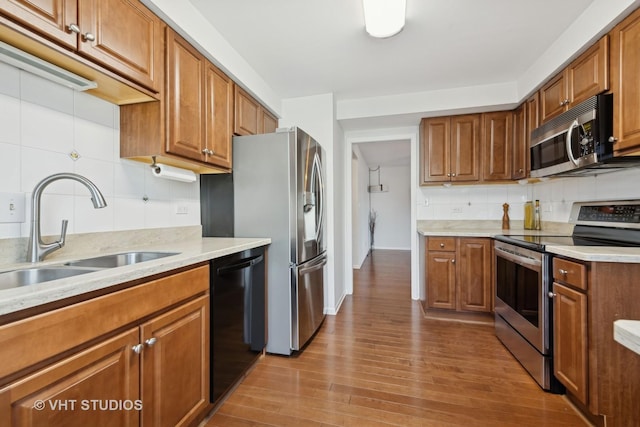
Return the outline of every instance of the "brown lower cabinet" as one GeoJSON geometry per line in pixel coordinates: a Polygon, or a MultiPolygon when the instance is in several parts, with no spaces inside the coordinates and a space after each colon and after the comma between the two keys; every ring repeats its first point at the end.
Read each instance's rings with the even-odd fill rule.
{"type": "Polygon", "coordinates": [[[426,237],[426,251],[425,298],[422,302],[425,309],[434,308],[461,311],[492,312],[492,275],[491,238],[426,237]]]}
{"type": "Polygon", "coordinates": [[[28,365],[17,373],[4,371],[0,376],[0,426],[33,426],[53,425],[76,426],[176,426],[191,425],[204,417],[209,406],[209,321],[208,266],[203,266],[29,318],[0,326],[4,337],[21,336],[12,350],[4,351],[1,362],[7,362],[17,352],[28,352],[27,362],[17,361],[14,366],[28,365]],[[4,379],[18,377],[5,384],[4,379]]]}
{"type": "Polygon", "coordinates": [[[640,319],[640,288],[637,284],[637,279],[640,275],[640,264],[600,262],[587,262],[557,257],[553,259],[554,373],[558,380],[565,385],[567,395],[595,425],[623,427],[640,425],[640,412],[637,404],[640,400],[640,356],[614,340],[613,331],[613,322],[620,319],[640,319]]]}

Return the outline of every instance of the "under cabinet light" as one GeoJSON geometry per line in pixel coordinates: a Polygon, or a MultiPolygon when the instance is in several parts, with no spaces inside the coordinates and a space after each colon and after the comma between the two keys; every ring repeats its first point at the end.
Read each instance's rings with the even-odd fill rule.
{"type": "Polygon", "coordinates": [[[0,61],[49,80],[76,90],[81,91],[97,88],[97,83],[84,78],[64,69],[5,43],[0,41],[0,61]]]}
{"type": "Polygon", "coordinates": [[[380,38],[387,38],[395,35],[403,29],[405,22],[406,4],[406,0],[363,0],[365,26],[367,33],[373,37],[380,38]]]}

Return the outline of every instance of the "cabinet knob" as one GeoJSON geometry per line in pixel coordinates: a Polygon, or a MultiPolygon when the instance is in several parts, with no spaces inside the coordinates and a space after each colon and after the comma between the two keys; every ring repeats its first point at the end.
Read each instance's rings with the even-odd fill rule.
{"type": "Polygon", "coordinates": [[[145,344],[150,347],[154,345],[156,343],[157,339],[158,338],[153,337],[152,338],[145,340],[145,344]]]}
{"type": "Polygon", "coordinates": [[[553,298],[557,296],[557,294],[553,292],[549,291],[551,292],[548,292],[548,296],[549,298],[553,298]]]}
{"type": "Polygon", "coordinates": [[[203,148],[201,152],[204,154],[208,154],[208,149],[205,148],[204,150],[203,148]]]}
{"type": "Polygon", "coordinates": [[[569,100],[567,99],[562,100],[560,102],[560,106],[564,106],[569,104],[569,100]]]}
{"type": "Polygon", "coordinates": [[[96,40],[96,39],[95,35],[89,32],[86,33],[82,35],[84,41],[88,41],[92,42],[96,40]]]}
{"type": "Polygon", "coordinates": [[[132,351],[137,354],[139,354],[141,353],[143,348],[143,344],[137,344],[133,346],[132,347],[132,351]]]}
{"type": "Polygon", "coordinates": [[[614,143],[614,144],[618,142],[618,138],[614,137],[615,136],[610,136],[608,140],[610,143],[614,143]]]}
{"type": "Polygon", "coordinates": [[[568,271],[563,269],[559,269],[559,273],[566,276],[568,273],[568,271]]]}
{"type": "Polygon", "coordinates": [[[452,259],[451,261],[454,265],[456,261],[455,260],[455,259],[452,259]]]}
{"type": "Polygon", "coordinates": [[[447,176],[450,177],[451,177],[451,173],[448,173],[447,176]]]}
{"type": "Polygon", "coordinates": [[[444,243],[440,243],[440,247],[443,248],[444,248],[445,244],[444,246],[444,243]]]}
{"type": "Polygon", "coordinates": [[[450,175],[453,177],[454,177],[457,175],[454,173],[450,175]]]}
{"type": "Polygon", "coordinates": [[[524,171],[521,167],[518,171],[519,173],[523,173],[524,171]]]}
{"type": "Polygon", "coordinates": [[[74,23],[72,23],[68,25],[67,28],[68,31],[71,32],[79,34],[80,33],[80,29],[78,25],[74,23]]]}

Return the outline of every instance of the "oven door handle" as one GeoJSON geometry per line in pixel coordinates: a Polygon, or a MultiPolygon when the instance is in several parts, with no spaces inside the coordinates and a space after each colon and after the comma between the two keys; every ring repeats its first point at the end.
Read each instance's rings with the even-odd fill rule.
{"type": "Polygon", "coordinates": [[[517,255],[495,246],[496,256],[500,256],[500,257],[513,262],[524,267],[527,267],[538,271],[541,269],[542,261],[538,260],[527,257],[517,255]]]}

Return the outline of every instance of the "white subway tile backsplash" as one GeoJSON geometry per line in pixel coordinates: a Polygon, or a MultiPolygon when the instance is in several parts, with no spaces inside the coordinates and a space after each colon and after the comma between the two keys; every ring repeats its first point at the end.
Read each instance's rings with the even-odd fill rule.
{"type": "Polygon", "coordinates": [[[87,191],[82,185],[69,180],[57,181],[46,187],[42,199],[42,231],[44,235],[59,236],[62,219],[69,219],[68,233],[110,231],[200,224],[199,183],[187,184],[153,178],[148,165],[119,158],[119,107],[85,93],[77,92],[0,63],[0,172],[0,191],[25,193],[27,204],[25,223],[0,225],[0,238],[28,237],[31,217],[30,197],[35,185],[49,175],[61,172],[73,172],[83,175],[95,183],[106,198],[108,205],[105,209],[94,209],[87,191]],[[187,207],[187,214],[175,214],[178,206],[187,207]],[[74,150],[81,156],[75,161],[68,155],[74,150]],[[147,203],[142,200],[146,196],[150,197],[147,203]]]}
{"type": "Polygon", "coordinates": [[[80,155],[83,158],[101,159],[113,163],[114,153],[114,136],[115,130],[111,127],[109,127],[85,120],[76,118],[74,122],[74,133],[75,149],[80,155]]]}
{"type": "Polygon", "coordinates": [[[115,113],[118,109],[117,106],[101,99],[82,92],[73,92],[74,106],[74,114],[77,119],[83,119],[113,129],[115,124],[115,113]]]}
{"type": "Polygon", "coordinates": [[[73,98],[74,90],[22,70],[20,73],[21,86],[21,97],[22,101],[34,104],[69,115],[73,114],[73,107],[74,103],[73,98]]]}
{"type": "Polygon", "coordinates": [[[5,192],[20,192],[20,178],[21,174],[20,163],[20,147],[17,145],[2,143],[0,141],[0,168],[2,179],[0,179],[0,191],[5,192]]]}
{"type": "Polygon", "coordinates": [[[50,151],[62,153],[70,153],[74,148],[74,134],[73,117],[67,114],[40,106],[32,103],[22,102],[21,115],[23,119],[21,123],[21,137],[23,146],[37,148],[50,151]]]}
{"type": "Polygon", "coordinates": [[[10,96],[0,94],[0,142],[14,144],[20,144],[20,101],[17,99],[10,96]]]}

